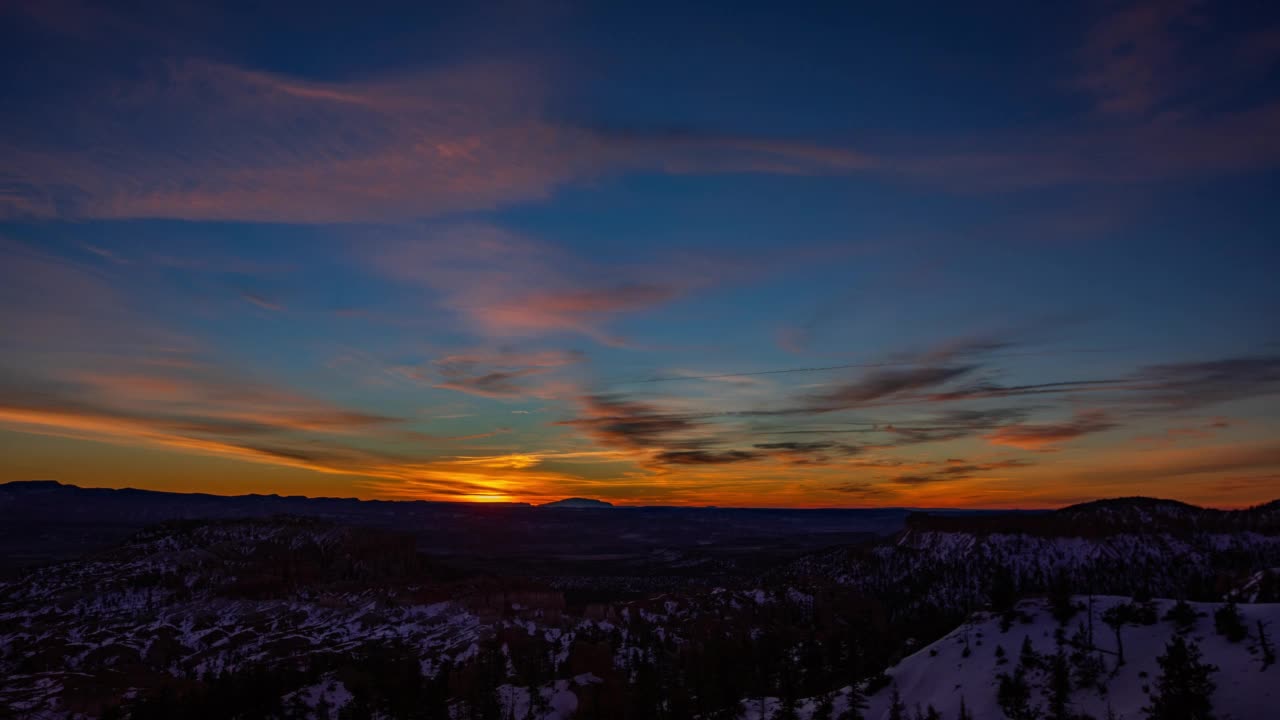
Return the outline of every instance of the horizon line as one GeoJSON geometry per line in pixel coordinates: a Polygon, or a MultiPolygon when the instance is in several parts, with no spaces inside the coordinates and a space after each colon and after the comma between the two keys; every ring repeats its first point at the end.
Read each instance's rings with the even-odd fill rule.
{"type": "Polygon", "coordinates": [[[202,496],[231,499],[240,498],[267,498],[392,503],[422,503],[472,506],[521,507],[537,508],[567,499],[585,499],[609,503],[608,507],[594,508],[559,508],[576,510],[591,509],[683,509],[819,511],[860,511],[897,510],[923,512],[1013,513],[1020,512],[1050,512],[1086,504],[1111,500],[1134,500],[1138,499],[1177,503],[1196,508],[1231,512],[1261,507],[1280,501],[1280,497],[1253,505],[1233,506],[1206,506],[1170,498],[1139,495],[1101,497],[1055,506],[1003,508],[995,507],[925,507],[894,505],[876,506],[732,506],[728,505],[620,504],[606,499],[569,496],[540,503],[512,500],[487,501],[461,500],[362,498],[313,495],[284,495],[276,492],[231,494],[201,491],[158,490],[128,486],[84,486],[52,479],[30,479],[0,482],[0,489],[17,485],[48,485],[85,490],[130,491],[169,495],[202,496]]]}

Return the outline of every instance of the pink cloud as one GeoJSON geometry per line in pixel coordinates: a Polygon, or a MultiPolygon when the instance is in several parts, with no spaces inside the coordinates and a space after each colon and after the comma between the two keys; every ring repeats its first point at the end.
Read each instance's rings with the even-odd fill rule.
{"type": "Polygon", "coordinates": [[[367,261],[390,278],[429,291],[463,320],[467,329],[479,335],[500,340],[555,334],[581,334],[606,345],[622,345],[627,341],[608,331],[609,323],[621,315],[643,311],[674,300],[704,280],[687,272],[668,268],[613,265],[605,268],[585,261],[551,245],[483,225],[446,227],[421,240],[377,243],[367,261]],[[664,279],[660,284],[644,279],[659,275],[664,279]]]}

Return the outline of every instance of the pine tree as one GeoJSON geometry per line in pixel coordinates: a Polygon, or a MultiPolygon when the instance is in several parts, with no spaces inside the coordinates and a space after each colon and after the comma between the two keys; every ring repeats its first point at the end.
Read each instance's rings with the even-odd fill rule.
{"type": "Polygon", "coordinates": [[[1185,600],[1179,599],[1175,605],[1167,612],[1164,619],[1174,622],[1177,632],[1184,633],[1192,629],[1196,623],[1198,618],[1196,611],[1185,600]]]}
{"type": "Polygon", "coordinates": [[[1071,677],[1070,670],[1065,653],[1061,646],[1052,661],[1050,677],[1050,690],[1049,711],[1051,720],[1072,720],[1070,697],[1071,697],[1071,677]]]}
{"type": "Polygon", "coordinates": [[[1093,627],[1094,613],[1094,597],[1091,591],[1088,597],[1087,616],[1087,641],[1089,650],[1092,651],[1094,647],[1094,631],[1093,627]]]}
{"type": "Polygon", "coordinates": [[[1034,669],[1040,665],[1040,656],[1036,652],[1029,636],[1025,636],[1020,649],[1019,658],[1019,664],[1029,669],[1034,669]]]}
{"type": "Polygon", "coordinates": [[[1151,705],[1143,708],[1149,720],[1212,720],[1212,695],[1216,686],[1210,675],[1218,670],[1216,666],[1201,662],[1200,650],[1195,643],[1189,643],[1180,635],[1175,635],[1166,648],[1166,652],[1157,659],[1162,672],[1156,683],[1156,693],[1151,696],[1151,705]]]}
{"type": "Polygon", "coordinates": [[[1234,601],[1230,601],[1214,612],[1214,619],[1216,632],[1225,637],[1231,642],[1235,643],[1244,640],[1247,635],[1247,628],[1244,624],[1237,605],[1234,601]]]}
{"type": "Polygon", "coordinates": [[[1060,626],[1064,626],[1079,610],[1073,599],[1069,582],[1063,575],[1055,578],[1051,586],[1049,596],[1052,616],[1057,620],[1060,626]]]}
{"type": "Polygon", "coordinates": [[[1031,705],[1031,689],[1026,678],[1026,667],[1020,663],[1016,668],[1013,675],[1005,674],[1000,674],[997,696],[997,701],[1007,717],[1011,720],[1035,720],[1039,715],[1038,709],[1031,705]]]}

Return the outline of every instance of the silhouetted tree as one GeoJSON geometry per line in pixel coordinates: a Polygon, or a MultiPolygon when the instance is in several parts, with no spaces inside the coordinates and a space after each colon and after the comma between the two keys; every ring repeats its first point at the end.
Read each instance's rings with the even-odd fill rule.
{"type": "Polygon", "coordinates": [[[1052,616],[1061,625],[1065,625],[1079,610],[1073,599],[1070,582],[1064,575],[1058,575],[1052,582],[1049,595],[1052,616]]]}
{"type": "Polygon", "coordinates": [[[1173,622],[1178,632],[1186,632],[1193,628],[1197,621],[1198,616],[1194,608],[1184,600],[1179,599],[1175,605],[1168,611],[1164,617],[1167,620],[1173,622]]]}
{"type": "Polygon", "coordinates": [[[997,695],[998,704],[1010,720],[1036,720],[1039,716],[1039,711],[1031,703],[1031,689],[1026,678],[1026,668],[1020,663],[1012,674],[1000,674],[997,695]]]}
{"type": "Polygon", "coordinates": [[[1186,641],[1181,635],[1176,635],[1167,645],[1165,653],[1157,659],[1162,671],[1156,682],[1156,691],[1151,698],[1151,704],[1143,709],[1149,720],[1212,720],[1212,695],[1216,686],[1210,675],[1218,670],[1215,666],[1201,662],[1201,655],[1197,645],[1186,641]]]}
{"type": "Polygon", "coordinates": [[[1049,717],[1053,720],[1072,720],[1071,705],[1071,674],[1065,653],[1060,646],[1058,651],[1053,658],[1050,668],[1050,684],[1049,717]]]}
{"type": "Polygon", "coordinates": [[[1247,636],[1248,632],[1235,601],[1230,601],[1214,612],[1215,629],[1218,633],[1234,643],[1244,640],[1247,636]]]}

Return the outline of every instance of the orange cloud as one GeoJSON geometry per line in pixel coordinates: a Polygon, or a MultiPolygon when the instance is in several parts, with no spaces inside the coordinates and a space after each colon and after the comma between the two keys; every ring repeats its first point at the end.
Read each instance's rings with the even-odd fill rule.
{"type": "MultiPolygon", "coordinates": [[[[469,456],[414,459],[339,444],[330,439],[314,438],[253,437],[245,438],[215,434],[212,427],[192,427],[179,421],[153,417],[140,418],[89,409],[22,408],[0,403],[0,428],[73,439],[162,448],[254,463],[303,469],[315,472],[365,478],[363,486],[375,489],[378,496],[488,501],[515,500],[552,496],[582,481],[569,473],[536,469],[546,459],[572,460],[582,454],[522,453],[483,457],[469,456]]],[[[606,457],[592,452],[591,457],[606,457]]]]}
{"type": "Polygon", "coordinates": [[[1043,450],[1085,435],[1104,431],[1115,427],[1115,423],[1109,421],[1105,413],[1097,411],[1078,414],[1072,421],[1053,424],[1017,424],[1000,428],[984,436],[987,441],[993,444],[1009,446],[1027,450],[1043,450]]]}

